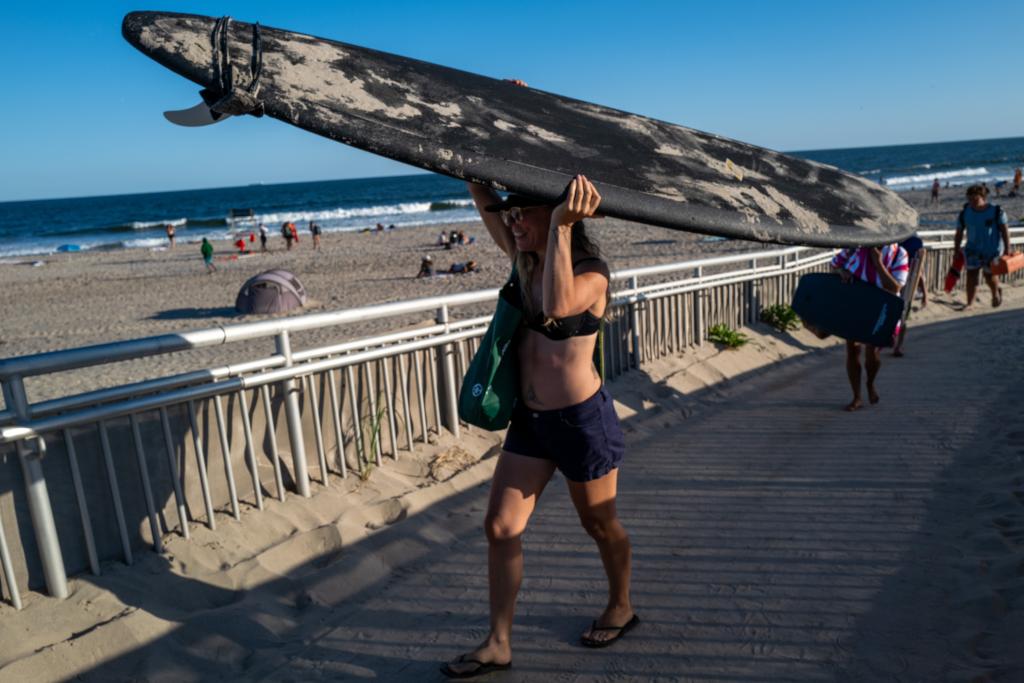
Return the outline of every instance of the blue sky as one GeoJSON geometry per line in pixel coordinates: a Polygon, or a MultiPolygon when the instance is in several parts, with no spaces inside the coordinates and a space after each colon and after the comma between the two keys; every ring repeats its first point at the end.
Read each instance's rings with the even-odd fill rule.
{"type": "Polygon", "coordinates": [[[6,3],[0,12],[7,34],[0,44],[0,150],[0,201],[403,174],[411,168],[314,136],[276,121],[246,117],[202,130],[175,128],[161,117],[162,110],[183,108],[197,102],[197,88],[134,50],[120,36],[120,19],[130,10],[149,9],[222,15],[353,43],[500,78],[518,77],[542,89],[639,113],[776,149],[796,150],[1022,136],[1024,131],[1023,47],[1024,3],[731,1],[727,2],[575,2],[571,0],[515,3],[374,1],[318,2],[166,2],[146,6],[116,2],[6,3]]]}

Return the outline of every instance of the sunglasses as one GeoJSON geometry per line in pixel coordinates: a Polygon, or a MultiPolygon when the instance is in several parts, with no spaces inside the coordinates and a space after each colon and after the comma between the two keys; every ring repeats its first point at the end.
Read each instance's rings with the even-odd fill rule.
{"type": "Polygon", "coordinates": [[[525,211],[530,209],[539,208],[538,206],[520,207],[516,206],[505,210],[501,210],[499,213],[504,224],[509,227],[516,223],[521,223],[524,219],[525,211]]]}

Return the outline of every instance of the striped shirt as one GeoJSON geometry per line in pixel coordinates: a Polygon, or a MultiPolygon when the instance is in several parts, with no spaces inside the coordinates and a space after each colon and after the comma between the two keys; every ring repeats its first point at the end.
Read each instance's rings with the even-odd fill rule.
{"type": "MultiPolygon", "coordinates": [[[[880,288],[884,288],[881,277],[870,258],[870,246],[861,248],[840,250],[833,258],[831,262],[831,267],[848,271],[856,278],[871,283],[880,288]]],[[[881,263],[889,272],[898,283],[901,288],[906,284],[909,272],[909,260],[906,250],[896,244],[891,244],[883,247],[881,251],[881,263]]]]}

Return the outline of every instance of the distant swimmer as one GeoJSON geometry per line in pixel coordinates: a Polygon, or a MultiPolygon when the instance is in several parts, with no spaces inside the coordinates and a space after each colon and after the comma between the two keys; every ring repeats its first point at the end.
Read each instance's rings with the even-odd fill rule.
{"type": "MultiPolygon", "coordinates": [[[[895,243],[879,248],[866,247],[840,250],[832,260],[831,267],[847,283],[857,278],[897,295],[908,279],[909,262],[906,250],[895,243]]],[[[846,369],[853,396],[851,401],[844,409],[848,411],[855,411],[862,408],[861,389],[862,366],[860,361],[861,347],[865,347],[864,360],[868,398],[872,405],[881,400],[874,384],[881,366],[880,348],[869,344],[863,344],[847,339],[846,344],[846,369]]]]}
{"type": "Polygon", "coordinates": [[[992,274],[991,267],[1001,254],[1011,254],[1007,214],[999,205],[987,203],[988,191],[987,186],[975,184],[966,190],[967,202],[958,217],[958,225],[954,240],[954,252],[959,251],[966,232],[964,251],[966,273],[966,310],[973,305],[981,271],[991,292],[991,305],[996,308],[1002,303],[1002,296],[997,277],[992,274]]]}

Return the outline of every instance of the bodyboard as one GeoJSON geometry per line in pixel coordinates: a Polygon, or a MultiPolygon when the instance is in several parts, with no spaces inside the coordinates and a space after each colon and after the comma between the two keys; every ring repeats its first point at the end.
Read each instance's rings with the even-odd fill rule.
{"type": "Polygon", "coordinates": [[[195,15],[135,11],[124,18],[121,32],[132,45],[164,66],[202,86],[203,99],[221,114],[262,113],[322,136],[431,171],[553,201],[559,197],[574,174],[585,173],[602,194],[601,214],[671,228],[741,239],[819,246],[859,246],[898,242],[913,232],[918,214],[895,193],[864,178],[832,167],[685,127],[495,79],[348,44],[277,29],[195,15]]]}
{"type": "Polygon", "coordinates": [[[802,320],[825,332],[849,340],[884,347],[893,346],[894,335],[903,313],[904,303],[901,297],[870,284],[856,279],[844,283],[839,275],[832,273],[808,273],[801,277],[792,302],[792,307],[802,320]]]}

